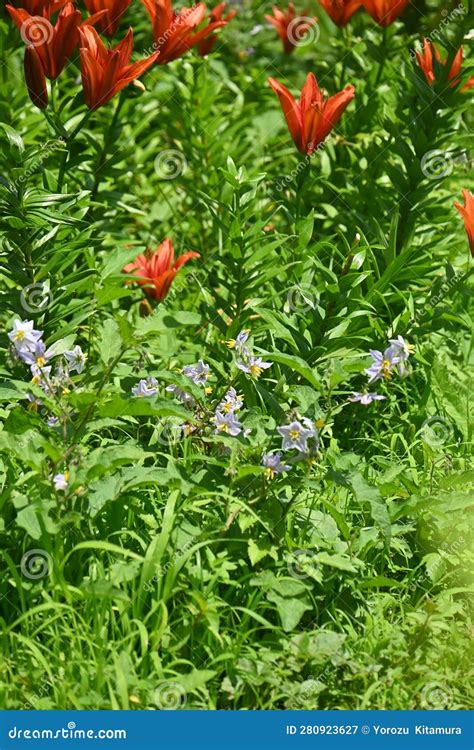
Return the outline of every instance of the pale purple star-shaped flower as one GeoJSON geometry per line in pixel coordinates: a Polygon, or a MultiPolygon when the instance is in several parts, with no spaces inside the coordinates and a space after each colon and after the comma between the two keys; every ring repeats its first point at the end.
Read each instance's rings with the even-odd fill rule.
{"type": "Polygon", "coordinates": [[[238,395],[235,388],[231,387],[226,393],[223,399],[219,405],[218,410],[227,413],[231,411],[238,411],[242,408],[243,404],[243,396],[238,395]]]}
{"type": "Polygon", "coordinates": [[[67,351],[64,354],[67,364],[69,371],[76,371],[79,375],[83,370],[86,362],[87,356],[82,351],[81,347],[78,345],[76,345],[73,350],[67,351]]]}
{"type": "Polygon", "coordinates": [[[66,491],[68,487],[69,472],[62,473],[56,474],[53,478],[54,487],[56,491],[66,491]]]}
{"type": "Polygon", "coordinates": [[[141,379],[138,384],[131,389],[132,394],[137,397],[151,397],[156,395],[158,391],[158,381],[154,377],[150,376],[145,379],[141,379]]]}
{"type": "Polygon", "coordinates": [[[216,426],[215,433],[224,433],[233,436],[239,435],[242,430],[241,424],[232,412],[225,414],[217,410],[212,420],[216,426]]]}
{"type": "Polygon", "coordinates": [[[41,338],[43,334],[43,331],[35,330],[33,321],[26,321],[15,320],[13,324],[12,330],[8,333],[8,337],[15,347],[18,352],[34,347],[41,338]]]}
{"type": "Polygon", "coordinates": [[[278,433],[283,437],[282,446],[283,451],[295,449],[303,453],[307,451],[307,440],[315,435],[314,429],[309,429],[302,424],[297,420],[295,420],[288,425],[281,426],[277,428],[278,433]]]}
{"type": "Polygon", "coordinates": [[[262,457],[262,465],[266,468],[265,474],[270,478],[274,478],[275,474],[283,473],[290,470],[291,466],[289,464],[285,464],[281,462],[281,452],[272,452],[268,453],[264,453],[262,457]]]}
{"type": "Polygon", "coordinates": [[[404,360],[408,359],[409,356],[414,353],[415,349],[414,345],[410,344],[400,335],[395,339],[390,339],[389,342],[391,346],[389,348],[393,350],[394,354],[404,360]]]}
{"type": "Polygon", "coordinates": [[[373,393],[369,393],[353,392],[352,396],[349,400],[353,402],[358,402],[365,406],[366,406],[374,401],[383,400],[387,398],[381,394],[373,393]]]}
{"type": "Polygon", "coordinates": [[[250,335],[250,329],[244,329],[237,335],[235,339],[231,339],[227,342],[227,346],[232,349],[235,349],[236,353],[241,354],[248,354],[249,352],[248,348],[245,345],[250,335]]]}
{"type": "Polygon", "coordinates": [[[396,352],[389,347],[383,352],[376,350],[370,350],[370,355],[373,361],[372,365],[368,368],[364,369],[369,378],[368,383],[374,382],[380,379],[390,380],[392,376],[392,371],[396,364],[400,363],[400,359],[396,352]]]}
{"type": "Polygon", "coordinates": [[[47,350],[43,342],[40,340],[30,348],[19,350],[18,355],[21,360],[27,364],[40,368],[44,368],[47,362],[53,355],[52,349],[47,350]]]}
{"type": "Polygon", "coordinates": [[[271,367],[273,363],[269,362],[264,362],[261,357],[250,356],[245,360],[236,362],[237,368],[246,373],[250,374],[252,377],[257,378],[261,375],[262,371],[271,367]]]}
{"type": "Polygon", "coordinates": [[[410,356],[414,351],[414,346],[406,342],[402,336],[398,336],[397,339],[389,339],[390,347],[385,351],[391,356],[399,375],[402,377],[406,375],[408,371],[408,369],[405,364],[410,356]]]}
{"type": "Polygon", "coordinates": [[[205,364],[200,358],[197,365],[188,365],[184,367],[182,371],[184,375],[190,378],[195,384],[200,386],[205,385],[209,376],[209,365],[205,364]]]}

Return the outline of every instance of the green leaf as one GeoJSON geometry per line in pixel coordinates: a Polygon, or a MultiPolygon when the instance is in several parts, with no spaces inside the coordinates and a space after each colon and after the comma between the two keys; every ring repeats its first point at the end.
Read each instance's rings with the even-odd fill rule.
{"type": "Polygon", "coordinates": [[[196,313],[184,311],[169,312],[162,308],[160,308],[152,315],[141,320],[137,326],[136,331],[136,335],[141,336],[157,333],[162,333],[168,329],[186,326],[199,326],[202,319],[200,315],[196,313]]]}
{"type": "Polygon", "coordinates": [[[122,343],[120,335],[119,327],[114,319],[107,319],[104,323],[99,334],[99,341],[98,346],[100,357],[103,363],[107,365],[113,360],[117,358],[122,348],[122,343]]]}
{"type": "Polygon", "coordinates": [[[4,386],[0,385],[0,402],[4,402],[4,401],[8,402],[17,401],[26,398],[26,394],[8,386],[4,386]]]}
{"type": "Polygon", "coordinates": [[[311,368],[305,361],[297,357],[278,352],[274,352],[272,353],[265,353],[265,355],[275,362],[285,365],[293,371],[298,373],[310,383],[317,391],[321,390],[321,383],[317,375],[316,371],[311,368]]]}
{"type": "Polygon", "coordinates": [[[254,566],[261,560],[268,556],[276,561],[278,558],[277,548],[271,545],[271,543],[267,540],[263,540],[255,541],[251,539],[248,543],[248,554],[251,562],[254,566]]]}
{"type": "Polygon", "coordinates": [[[175,417],[185,421],[193,421],[192,414],[187,410],[171,401],[161,400],[157,400],[154,398],[123,398],[119,396],[114,396],[111,400],[100,406],[99,413],[101,417],[140,416],[175,417]]]}
{"type": "Polygon", "coordinates": [[[289,632],[295,628],[299,623],[305,612],[313,609],[312,605],[305,600],[297,598],[284,598],[280,596],[274,591],[270,591],[267,595],[268,600],[276,604],[276,607],[281,620],[282,626],[285,632],[289,632]]]}
{"type": "Polygon", "coordinates": [[[90,484],[88,496],[89,502],[89,511],[91,516],[94,517],[100,512],[107,503],[117,498],[120,492],[122,480],[120,475],[109,475],[90,484]]]}
{"type": "Polygon", "coordinates": [[[324,552],[316,554],[312,558],[315,562],[342,570],[354,573],[358,572],[355,562],[357,562],[358,566],[364,566],[364,562],[338,554],[331,554],[324,552]]]}
{"type": "Polygon", "coordinates": [[[361,503],[369,502],[372,517],[384,536],[387,545],[389,544],[391,536],[391,524],[388,511],[384,501],[378,489],[370,485],[359,472],[352,472],[350,475],[350,483],[357,501],[361,503]]]}
{"type": "Polygon", "coordinates": [[[32,539],[39,540],[41,536],[42,532],[36,511],[33,506],[29,505],[21,510],[17,513],[16,522],[18,526],[26,531],[32,539]]]}
{"type": "Polygon", "coordinates": [[[193,671],[187,674],[180,675],[179,682],[183,687],[185,691],[190,693],[203,686],[218,673],[214,670],[206,669],[194,669],[193,671]]]}
{"type": "Polygon", "coordinates": [[[10,145],[12,145],[16,147],[20,153],[24,153],[24,144],[22,139],[19,133],[13,128],[4,122],[0,122],[0,128],[2,128],[5,134],[10,145]]]}

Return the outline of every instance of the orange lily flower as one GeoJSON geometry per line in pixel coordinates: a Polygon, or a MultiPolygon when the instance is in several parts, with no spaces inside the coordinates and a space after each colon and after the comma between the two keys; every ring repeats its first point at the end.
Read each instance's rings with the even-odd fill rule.
{"type": "Polygon", "coordinates": [[[362,4],[366,10],[379,25],[386,27],[392,23],[402,14],[409,2],[409,0],[362,0],[362,4]]]}
{"type": "Polygon", "coordinates": [[[81,28],[80,65],[84,96],[87,106],[91,109],[96,109],[106,104],[120,91],[127,85],[145,72],[155,61],[160,53],[156,51],[148,57],[138,62],[129,64],[133,46],[133,31],[131,27],[123,40],[114,49],[107,49],[94,28],[90,27],[81,28]]]}
{"type": "Polygon", "coordinates": [[[285,86],[272,78],[268,79],[270,85],[279,98],[283,113],[285,117],[290,134],[298,149],[301,153],[310,155],[325,138],[338,122],[346,108],[355,95],[355,86],[349,85],[333,96],[325,98],[313,73],[309,72],[298,103],[285,86]]]}
{"type": "Polygon", "coordinates": [[[41,62],[45,77],[51,80],[55,80],[63,70],[68,60],[78,45],[79,41],[79,27],[94,23],[101,14],[90,17],[83,24],[80,11],[74,9],[72,2],[68,2],[63,7],[54,26],[46,16],[33,16],[23,9],[16,9],[9,5],[5,6],[15,24],[20,30],[22,38],[26,45],[35,47],[41,62]]]}
{"type": "Polygon", "coordinates": [[[166,238],[154,252],[149,247],[145,254],[139,254],[133,262],[125,266],[124,272],[133,274],[137,283],[144,287],[144,293],[158,302],[160,302],[165,298],[174,279],[180,268],[191,259],[200,257],[199,253],[191,251],[183,254],[174,261],[174,249],[171,239],[166,238]]]}
{"type": "Polygon", "coordinates": [[[464,203],[464,205],[456,201],[454,205],[463,218],[472,257],[474,257],[474,197],[467,189],[463,189],[462,192],[464,203]]]}
{"type": "MultiPolygon", "coordinates": [[[[226,24],[236,16],[237,12],[236,10],[231,10],[223,19],[223,12],[226,5],[226,2],[222,2],[210,11],[209,18],[210,23],[221,22],[223,21],[226,24]]],[[[198,44],[198,51],[199,55],[204,57],[211,52],[216,42],[218,37],[215,33],[211,33],[198,44]]]]}
{"type": "Polygon", "coordinates": [[[101,11],[105,11],[104,15],[96,25],[97,29],[101,32],[111,36],[116,32],[121,19],[130,5],[132,0],[83,0],[89,13],[96,13],[101,11]]]}
{"type": "Polygon", "coordinates": [[[294,3],[290,2],[287,9],[284,12],[274,5],[272,7],[273,15],[265,15],[265,19],[271,23],[276,28],[277,32],[283,43],[284,50],[286,54],[290,54],[308,31],[313,26],[317,23],[317,17],[308,17],[309,9],[303,10],[301,15],[296,14],[294,3]]]}
{"type": "MultiPolygon", "coordinates": [[[[424,75],[429,86],[433,86],[436,81],[437,68],[446,66],[447,59],[443,62],[437,49],[433,43],[425,38],[423,40],[423,52],[416,52],[417,62],[424,75]]],[[[463,52],[463,48],[460,47],[454,58],[447,76],[447,80],[450,81],[450,87],[453,88],[459,86],[460,80],[463,52]]],[[[461,90],[466,90],[474,85],[474,78],[470,78],[461,88],[461,90]]]]}
{"type": "Polygon", "coordinates": [[[320,4],[337,26],[341,27],[345,26],[354,14],[361,6],[361,0],[319,0],[320,4]]]}
{"type": "Polygon", "coordinates": [[[179,12],[175,12],[172,7],[171,0],[141,0],[152,22],[154,41],[154,49],[160,50],[159,64],[165,64],[183,55],[186,51],[199,44],[217,29],[226,26],[227,20],[210,21],[206,27],[194,33],[199,24],[203,21],[206,11],[206,4],[199,2],[191,8],[184,8],[179,12]]]}
{"type": "Polygon", "coordinates": [[[71,0],[20,0],[22,9],[26,10],[31,15],[49,17],[71,0]]]}
{"type": "Polygon", "coordinates": [[[62,8],[54,26],[49,19],[48,15],[58,9],[58,3],[43,4],[43,15],[32,16],[26,9],[17,9],[7,4],[6,8],[15,24],[20,30],[21,35],[27,49],[24,60],[25,76],[30,97],[35,104],[41,108],[47,107],[48,97],[45,79],[55,80],[59,76],[79,42],[79,29],[96,22],[102,13],[96,14],[90,17],[83,22],[80,11],[76,10],[71,2],[67,2],[62,8]]]}

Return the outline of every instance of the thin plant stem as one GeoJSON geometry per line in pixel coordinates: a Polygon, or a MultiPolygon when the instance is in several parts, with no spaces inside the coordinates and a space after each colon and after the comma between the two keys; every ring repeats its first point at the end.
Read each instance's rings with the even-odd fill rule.
{"type": "Polygon", "coordinates": [[[304,164],[303,168],[298,176],[297,181],[295,204],[295,224],[300,219],[301,215],[302,204],[304,204],[303,195],[304,197],[304,190],[310,170],[310,162],[311,156],[307,155],[304,158],[304,164]]]}

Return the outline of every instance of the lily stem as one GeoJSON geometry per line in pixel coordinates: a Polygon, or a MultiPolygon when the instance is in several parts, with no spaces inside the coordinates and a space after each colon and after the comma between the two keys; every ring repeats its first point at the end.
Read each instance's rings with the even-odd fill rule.
{"type": "Polygon", "coordinates": [[[310,165],[311,155],[305,155],[302,169],[299,174],[297,180],[296,192],[295,209],[295,226],[301,216],[301,209],[303,198],[304,193],[304,189],[310,169],[310,165]]]}

